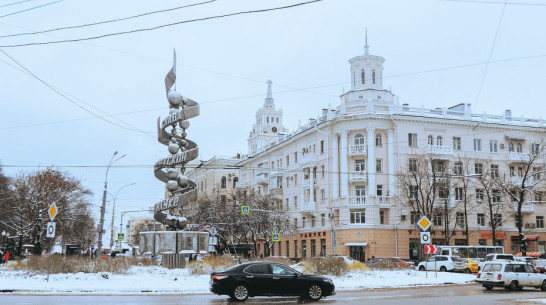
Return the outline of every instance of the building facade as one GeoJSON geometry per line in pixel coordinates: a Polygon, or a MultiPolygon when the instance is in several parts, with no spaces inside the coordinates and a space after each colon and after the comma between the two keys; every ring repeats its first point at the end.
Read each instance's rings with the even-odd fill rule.
{"type": "MultiPolygon", "coordinates": [[[[275,245],[273,255],[301,258],[335,255],[347,255],[363,261],[373,257],[389,257],[396,256],[415,259],[419,257],[421,248],[415,212],[411,210],[404,197],[397,176],[408,169],[409,159],[424,155],[444,175],[454,175],[453,169],[466,159],[473,166],[485,159],[501,173],[509,174],[511,179],[518,179],[518,165],[542,143],[546,129],[542,119],[515,118],[508,109],[500,115],[478,114],[472,113],[470,104],[430,109],[402,104],[392,92],[383,87],[383,56],[370,55],[367,44],[363,54],[349,59],[351,88],[341,96],[341,105],[333,109],[323,109],[321,114],[289,134],[282,125],[282,111],[276,111],[269,81],[265,105],[258,110],[255,123],[248,139],[248,153],[235,164],[239,167],[238,182],[235,186],[238,192],[252,191],[260,195],[270,194],[290,215],[290,222],[296,229],[293,234],[283,235],[275,245]]],[[[528,251],[544,251],[546,209],[543,205],[544,181],[535,187],[536,198],[523,211],[526,234],[531,236],[528,251]]],[[[485,244],[492,245],[490,226],[485,222],[478,188],[474,187],[469,192],[468,239],[471,245],[485,244]]],[[[506,252],[515,253],[519,251],[517,228],[512,214],[508,213],[497,230],[497,243],[504,246],[506,252]]],[[[435,216],[432,237],[435,243],[442,244],[446,233],[441,219],[435,216]]],[[[452,209],[458,209],[460,198],[456,185],[450,184],[445,196],[452,209]]],[[[451,244],[461,244],[468,238],[462,228],[452,230],[451,244]]],[[[534,164],[538,174],[544,170],[544,155],[534,164]]],[[[510,197],[505,196],[500,200],[513,207],[510,197]]]]}

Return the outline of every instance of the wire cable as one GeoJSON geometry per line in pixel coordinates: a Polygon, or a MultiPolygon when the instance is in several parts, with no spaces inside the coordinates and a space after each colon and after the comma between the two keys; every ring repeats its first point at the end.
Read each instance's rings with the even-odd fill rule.
{"type": "Polygon", "coordinates": [[[22,1],[21,1],[13,3],[8,4],[0,5],[0,8],[6,7],[22,3],[32,1],[36,1],[34,0],[24,0],[22,1]]]}
{"type": "MultiPolygon", "coordinates": [[[[39,6],[33,7],[23,10],[7,14],[3,15],[0,15],[0,18],[6,17],[25,12],[36,9],[51,5],[56,3],[64,1],[65,0],[58,0],[56,1],[44,4],[39,6]]],[[[21,3],[20,1],[19,3],[21,3]]]]}
{"type": "Polygon", "coordinates": [[[152,27],[106,34],[84,38],[60,40],[54,41],[19,44],[0,46],[0,48],[10,48],[30,46],[43,45],[55,44],[73,42],[86,41],[121,35],[151,31],[167,27],[183,24],[231,17],[241,15],[257,13],[261,13],[292,8],[310,4],[323,1],[324,0],[310,0],[312,1],[303,2],[290,5],[257,10],[243,11],[221,15],[212,16],[181,21],[152,27]]]}
{"type": "Polygon", "coordinates": [[[58,31],[70,29],[81,28],[110,23],[128,20],[155,14],[173,11],[178,10],[185,8],[203,5],[218,1],[219,0],[208,0],[210,1],[201,2],[172,8],[144,13],[132,16],[121,18],[103,21],[86,24],[81,25],[61,27],[53,29],[31,32],[26,32],[14,34],[0,36],[0,38],[5,38],[10,37],[30,35],[40,34],[58,31]]]}

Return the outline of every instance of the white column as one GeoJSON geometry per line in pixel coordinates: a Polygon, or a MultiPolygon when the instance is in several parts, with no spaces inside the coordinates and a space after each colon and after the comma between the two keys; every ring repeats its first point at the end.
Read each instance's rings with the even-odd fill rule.
{"type": "Polygon", "coordinates": [[[339,196],[339,161],[338,140],[339,142],[338,134],[334,134],[333,141],[333,175],[332,184],[333,198],[338,198],[339,196]]]}
{"type": "Polygon", "coordinates": [[[300,177],[301,184],[300,184],[301,186],[300,191],[301,189],[300,198],[300,208],[303,207],[304,201],[305,203],[304,192],[304,188],[303,184],[305,172],[305,168],[302,168],[303,170],[300,177]]]}
{"type": "Polygon", "coordinates": [[[314,194],[313,189],[314,191],[314,176],[313,167],[310,167],[309,169],[310,173],[309,182],[310,182],[309,186],[310,198],[310,202],[315,202],[314,194]]]}
{"type": "Polygon", "coordinates": [[[376,171],[375,162],[375,148],[374,144],[375,128],[366,128],[368,137],[367,145],[368,165],[368,196],[376,196],[376,186],[375,177],[376,171]]]}
{"type": "Polygon", "coordinates": [[[395,181],[394,162],[395,164],[394,155],[394,142],[393,129],[388,129],[387,132],[387,141],[388,145],[387,147],[388,151],[387,155],[388,155],[388,175],[389,186],[388,191],[390,196],[394,196],[395,181]]]}
{"type": "Polygon", "coordinates": [[[348,195],[348,146],[347,142],[348,138],[348,131],[345,130],[341,132],[340,155],[341,167],[340,172],[341,182],[340,180],[341,188],[341,197],[347,197],[348,195]]]}

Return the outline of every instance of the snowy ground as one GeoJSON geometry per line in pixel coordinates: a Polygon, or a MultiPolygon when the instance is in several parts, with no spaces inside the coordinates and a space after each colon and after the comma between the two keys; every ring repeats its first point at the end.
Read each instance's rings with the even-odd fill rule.
{"type": "MultiPolygon", "coordinates": [[[[35,275],[25,271],[17,271],[4,267],[0,267],[0,290],[14,290],[20,293],[41,293],[48,294],[53,293],[128,294],[144,292],[167,294],[195,294],[208,293],[210,275],[190,275],[189,269],[180,269],[170,270],[158,267],[132,267],[126,275],[119,275],[107,273],[88,274],[84,273],[68,274],[51,274],[48,282],[46,281],[47,275],[35,275]]],[[[428,273],[411,270],[399,271],[385,271],[369,270],[365,271],[353,272],[341,277],[332,277],[338,291],[349,290],[357,290],[379,288],[420,286],[450,284],[461,284],[472,283],[476,276],[457,273],[428,273]]]]}

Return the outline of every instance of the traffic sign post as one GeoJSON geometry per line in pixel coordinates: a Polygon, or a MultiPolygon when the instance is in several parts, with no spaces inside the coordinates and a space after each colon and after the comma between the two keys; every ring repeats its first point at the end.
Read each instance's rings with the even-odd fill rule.
{"type": "Polygon", "coordinates": [[[278,233],[273,233],[272,236],[272,240],[275,241],[279,241],[280,239],[280,234],[278,233]]]}
{"type": "Polygon", "coordinates": [[[417,223],[418,226],[420,227],[421,231],[427,231],[429,227],[433,224],[432,223],[426,216],[422,216],[417,223]]]}
{"type": "Polygon", "coordinates": [[[54,221],[55,218],[58,213],[58,209],[55,202],[53,204],[52,203],[48,209],[48,214],[50,218],[51,221],[54,221]]]}
{"type": "Polygon", "coordinates": [[[244,215],[248,215],[250,212],[250,207],[248,205],[245,205],[241,206],[241,213],[244,215]]]}
{"type": "Polygon", "coordinates": [[[125,241],[125,233],[121,232],[119,232],[115,235],[117,236],[116,241],[125,241]]]}
{"type": "Polygon", "coordinates": [[[420,236],[421,244],[425,245],[429,245],[431,242],[431,237],[430,232],[420,232],[420,236]]]}

